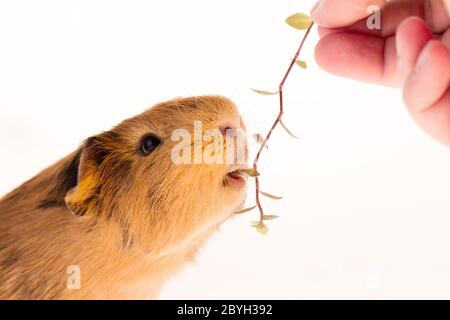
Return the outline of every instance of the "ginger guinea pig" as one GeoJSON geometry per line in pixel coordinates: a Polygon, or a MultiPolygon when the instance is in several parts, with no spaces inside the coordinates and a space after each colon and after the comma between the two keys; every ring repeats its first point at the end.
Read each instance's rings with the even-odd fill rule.
{"type": "Polygon", "coordinates": [[[206,136],[206,131],[218,132],[225,141],[230,132],[246,131],[235,105],[226,98],[213,96],[177,99],[159,104],[137,116],[126,120],[111,130],[88,139],[75,151],[5,196],[0,201],[0,299],[155,299],[164,282],[194,256],[200,245],[228,218],[242,206],[246,191],[246,178],[238,174],[238,169],[245,167],[247,149],[244,141],[245,161],[206,161],[201,154],[207,152],[218,159],[229,155],[236,143],[226,144],[206,136]],[[200,122],[201,132],[195,132],[200,122]]]}

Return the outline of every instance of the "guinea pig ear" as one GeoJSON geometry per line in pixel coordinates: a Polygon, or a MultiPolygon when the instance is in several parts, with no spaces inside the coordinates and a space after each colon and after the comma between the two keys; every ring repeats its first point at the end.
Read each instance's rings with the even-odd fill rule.
{"type": "Polygon", "coordinates": [[[81,216],[87,215],[96,203],[96,197],[98,186],[98,169],[105,156],[105,153],[99,145],[96,137],[91,137],[83,145],[79,154],[78,153],[79,161],[77,171],[77,184],[67,192],[65,196],[65,201],[70,210],[75,214],[81,216]]]}

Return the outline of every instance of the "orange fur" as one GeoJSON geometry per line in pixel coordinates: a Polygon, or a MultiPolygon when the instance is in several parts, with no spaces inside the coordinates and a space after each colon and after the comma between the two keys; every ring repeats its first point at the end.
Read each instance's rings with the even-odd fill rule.
{"type": "Polygon", "coordinates": [[[171,150],[176,143],[170,140],[173,129],[185,128],[192,132],[195,119],[202,121],[204,130],[224,126],[244,127],[234,104],[224,97],[204,96],[171,100],[157,105],[136,117],[126,120],[111,130],[86,140],[79,149],[42,172],[0,200],[0,299],[148,299],[155,298],[164,282],[194,256],[197,250],[207,237],[241,205],[245,196],[245,188],[232,188],[223,183],[229,168],[226,164],[191,164],[175,165],[171,159],[171,150]],[[150,132],[162,138],[162,144],[146,158],[137,152],[141,137],[150,132]],[[81,271],[81,289],[67,289],[67,267],[71,265],[78,265],[81,271]]]}

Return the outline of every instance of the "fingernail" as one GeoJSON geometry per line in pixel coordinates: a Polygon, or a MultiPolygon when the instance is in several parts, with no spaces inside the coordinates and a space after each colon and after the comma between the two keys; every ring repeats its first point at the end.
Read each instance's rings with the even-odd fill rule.
{"type": "Polygon", "coordinates": [[[311,16],[313,16],[316,11],[318,8],[321,2],[321,0],[320,0],[318,1],[317,1],[310,11],[311,16]]]}

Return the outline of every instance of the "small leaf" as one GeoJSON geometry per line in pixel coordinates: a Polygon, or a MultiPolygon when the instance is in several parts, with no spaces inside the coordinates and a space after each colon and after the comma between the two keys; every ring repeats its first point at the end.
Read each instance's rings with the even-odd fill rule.
{"type": "Polygon", "coordinates": [[[304,69],[307,69],[307,63],[304,61],[300,60],[296,60],[296,64],[300,67],[304,69]]]}
{"type": "Polygon", "coordinates": [[[268,230],[267,226],[263,223],[258,223],[257,225],[253,225],[254,228],[260,233],[264,235],[267,234],[268,230]]]}
{"type": "Polygon", "coordinates": [[[251,211],[257,207],[256,204],[255,206],[243,209],[233,213],[237,214],[241,214],[251,211]]]}
{"type": "Polygon", "coordinates": [[[295,136],[285,125],[282,121],[281,119],[280,122],[281,125],[286,131],[289,135],[296,139],[299,139],[299,137],[295,136]]]}
{"type": "Polygon", "coordinates": [[[260,176],[260,173],[254,168],[251,168],[247,169],[243,169],[239,170],[239,173],[244,174],[251,177],[256,177],[260,176]]]}
{"type": "Polygon", "coordinates": [[[277,196],[261,191],[259,191],[261,194],[269,198],[276,200],[280,200],[284,197],[277,196]]]}
{"type": "Polygon", "coordinates": [[[292,27],[299,30],[303,30],[307,29],[311,26],[313,22],[311,18],[307,15],[302,13],[297,13],[290,16],[286,19],[286,23],[292,27]]]}
{"type": "Polygon", "coordinates": [[[251,221],[251,225],[253,226],[257,226],[257,225],[261,224],[261,221],[251,221]]]}
{"type": "Polygon", "coordinates": [[[276,95],[280,92],[274,92],[262,90],[250,89],[253,91],[258,94],[263,95],[269,96],[272,95],[276,95]]]}
{"type": "MultiPolygon", "coordinates": [[[[265,139],[264,138],[261,134],[257,133],[258,134],[254,134],[253,137],[258,143],[262,145],[263,144],[265,139]]],[[[266,142],[265,148],[268,149],[268,146],[266,142]]]]}
{"type": "Polygon", "coordinates": [[[254,134],[253,133],[253,137],[257,142],[261,144],[262,142],[263,144],[264,139],[262,135],[258,133],[254,134]]]}
{"type": "Polygon", "coordinates": [[[264,215],[263,218],[263,220],[273,220],[279,218],[279,216],[275,215],[264,215]]]}

